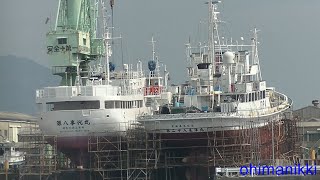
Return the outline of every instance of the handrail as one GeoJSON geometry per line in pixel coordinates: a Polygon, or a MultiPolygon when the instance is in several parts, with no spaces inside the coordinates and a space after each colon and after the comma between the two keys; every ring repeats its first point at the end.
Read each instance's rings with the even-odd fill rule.
{"type": "Polygon", "coordinates": [[[138,95],[143,95],[142,87],[141,89],[130,89],[128,90],[121,88],[113,86],[82,86],[79,88],[75,86],[61,86],[57,87],[47,87],[43,89],[36,90],[36,99],[43,98],[68,97],[87,96],[119,96],[138,95]]]}
{"type": "MultiPolygon", "coordinates": [[[[168,119],[187,118],[199,119],[204,118],[216,118],[235,117],[252,117],[250,116],[244,116],[241,112],[252,112],[252,108],[251,110],[237,110],[237,112],[229,112],[221,113],[223,112],[194,113],[190,113],[170,114],[165,114],[147,115],[143,115],[139,117],[140,120],[144,120],[148,119],[152,120],[153,119],[168,119]]],[[[292,100],[285,95],[279,92],[275,91],[273,91],[277,94],[283,97],[284,101],[277,106],[266,110],[264,113],[259,113],[259,117],[274,115],[278,113],[280,113],[288,109],[292,106],[293,102],[292,100]],[[280,109],[279,109],[275,112],[270,111],[271,109],[280,108],[278,107],[283,105],[285,106],[280,109]]]]}

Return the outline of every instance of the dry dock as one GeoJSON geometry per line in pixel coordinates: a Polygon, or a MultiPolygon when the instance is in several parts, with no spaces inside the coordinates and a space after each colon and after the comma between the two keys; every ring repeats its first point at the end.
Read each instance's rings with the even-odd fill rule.
{"type": "MultiPolygon", "coordinates": [[[[293,176],[280,176],[276,177],[266,176],[244,177],[239,174],[240,167],[258,163],[279,166],[293,165],[295,163],[305,164],[315,162],[319,164],[320,133],[318,131],[320,125],[318,121],[320,114],[320,108],[316,106],[309,106],[285,115],[282,120],[268,124],[268,126],[261,128],[257,128],[252,123],[252,128],[239,130],[235,132],[227,131],[209,131],[199,138],[182,139],[176,138],[168,138],[157,131],[148,131],[132,122],[127,124],[130,131],[114,133],[112,139],[107,133],[105,137],[92,134],[88,137],[87,163],[81,167],[77,167],[70,160],[67,155],[62,154],[59,149],[56,137],[43,134],[34,122],[21,128],[17,137],[17,150],[25,152],[25,163],[18,167],[10,167],[7,177],[8,179],[35,180],[41,179],[64,180],[115,180],[119,179],[134,180],[189,180],[194,179],[199,180],[206,179],[256,179],[263,180],[274,179],[309,180],[318,179],[319,175],[293,176]]],[[[6,179],[4,169],[0,166],[0,180],[6,179]]]]}
{"type": "MultiPolygon", "coordinates": [[[[43,134],[37,129],[31,129],[23,131],[19,136],[19,140],[23,145],[23,149],[26,153],[26,161],[24,165],[20,166],[17,177],[20,179],[57,179],[110,180],[122,179],[133,180],[187,180],[195,179],[199,180],[216,179],[237,179],[238,172],[228,174],[228,175],[215,172],[217,168],[233,168],[256,163],[266,164],[285,165],[296,163],[299,161],[299,137],[297,127],[299,120],[288,114],[287,118],[270,124],[262,129],[257,128],[253,126],[249,129],[239,130],[235,133],[216,131],[207,132],[207,137],[200,139],[181,140],[177,139],[166,139],[159,131],[147,132],[144,128],[131,123],[128,126],[130,130],[125,132],[118,132],[116,137],[90,135],[88,142],[88,164],[82,167],[75,167],[71,161],[65,156],[59,152],[56,141],[54,136],[47,136],[43,134]],[[51,144],[47,143],[46,139],[55,139],[51,144]]],[[[301,179],[312,180],[313,176],[303,177],[276,177],[277,180],[282,178],[295,180],[301,179]]],[[[262,180],[275,179],[275,177],[253,177],[262,180]]],[[[247,179],[252,179],[252,177],[240,177],[244,180],[247,179]]]]}

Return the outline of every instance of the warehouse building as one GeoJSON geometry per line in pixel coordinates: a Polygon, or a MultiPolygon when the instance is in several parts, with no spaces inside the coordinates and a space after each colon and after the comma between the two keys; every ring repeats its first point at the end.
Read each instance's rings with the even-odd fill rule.
{"type": "Polygon", "coordinates": [[[37,121],[35,117],[28,115],[19,113],[11,112],[0,112],[0,138],[7,139],[10,141],[18,142],[18,134],[19,132],[27,130],[32,128],[30,127],[36,127],[37,125],[37,121]]]}
{"type": "Polygon", "coordinates": [[[317,164],[320,163],[320,110],[319,101],[317,100],[313,100],[311,105],[305,107],[294,111],[293,113],[294,117],[298,118],[301,121],[297,123],[298,127],[298,131],[300,139],[300,146],[302,154],[301,159],[304,163],[309,163],[309,164],[316,160],[317,164]]]}

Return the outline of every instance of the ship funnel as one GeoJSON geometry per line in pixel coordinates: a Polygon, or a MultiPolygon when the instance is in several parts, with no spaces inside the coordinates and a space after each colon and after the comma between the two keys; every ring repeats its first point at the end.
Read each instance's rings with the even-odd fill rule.
{"type": "Polygon", "coordinates": [[[315,107],[319,107],[319,100],[313,100],[312,103],[315,107]]]}

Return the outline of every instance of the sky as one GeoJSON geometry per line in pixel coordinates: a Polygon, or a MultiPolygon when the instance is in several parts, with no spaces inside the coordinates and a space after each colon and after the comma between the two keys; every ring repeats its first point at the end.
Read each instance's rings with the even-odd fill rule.
{"type": "MultiPolygon", "coordinates": [[[[232,36],[234,40],[243,37],[249,40],[250,30],[256,27],[261,30],[259,34],[259,54],[263,79],[267,80],[267,84],[288,95],[295,102],[294,109],[310,105],[312,100],[320,98],[320,83],[318,83],[318,76],[320,61],[317,55],[320,37],[320,26],[318,22],[320,2],[319,0],[308,0],[304,1],[298,0],[222,0],[220,7],[221,17],[226,27],[226,34],[232,36]]],[[[190,36],[193,43],[198,38],[204,38],[202,33],[206,27],[205,23],[208,13],[204,0],[115,0],[114,17],[115,36],[121,36],[123,40],[115,40],[115,47],[119,47],[121,42],[123,46],[122,50],[125,62],[134,62],[139,59],[146,63],[152,57],[150,40],[153,35],[156,41],[156,50],[160,61],[167,65],[171,75],[172,83],[178,83],[186,80],[186,69],[185,46],[190,36]]],[[[48,58],[46,54],[46,42],[45,34],[53,25],[57,8],[58,0],[2,0],[0,8],[0,56],[11,55],[30,59],[44,66],[48,66],[48,58]],[[52,20],[46,25],[45,23],[47,16],[52,20]]],[[[120,65],[122,60],[120,53],[114,56],[115,63],[120,65]]]]}

